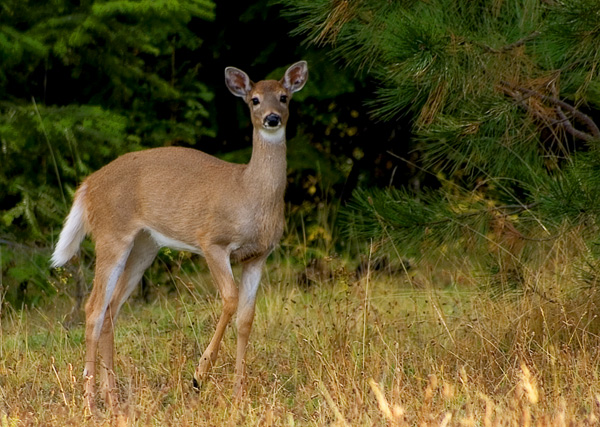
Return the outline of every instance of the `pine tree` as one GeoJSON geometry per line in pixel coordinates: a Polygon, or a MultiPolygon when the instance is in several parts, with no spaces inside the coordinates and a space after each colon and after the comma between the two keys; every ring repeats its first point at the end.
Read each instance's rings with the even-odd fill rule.
{"type": "Polygon", "coordinates": [[[551,238],[559,227],[584,224],[596,232],[600,223],[600,131],[596,122],[600,112],[600,3],[596,0],[547,1],[532,0],[424,1],[348,0],[286,1],[288,12],[298,23],[297,32],[306,36],[307,41],[330,49],[337,60],[377,80],[379,89],[369,101],[375,120],[395,120],[404,115],[410,116],[415,137],[409,142],[420,155],[419,167],[437,178],[438,188],[415,192],[406,190],[358,190],[346,216],[356,234],[371,239],[386,239],[396,243],[398,250],[411,254],[421,253],[432,248],[480,249],[490,245],[490,233],[507,228],[521,237],[551,238]]]}

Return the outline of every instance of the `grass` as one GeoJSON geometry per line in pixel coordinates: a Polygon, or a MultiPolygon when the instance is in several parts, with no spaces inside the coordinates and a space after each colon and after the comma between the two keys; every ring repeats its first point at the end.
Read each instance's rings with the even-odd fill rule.
{"type": "Polygon", "coordinates": [[[326,263],[332,275],[310,286],[297,284],[296,269],[286,266],[281,251],[271,262],[258,298],[256,316],[247,359],[249,379],[248,397],[240,403],[231,400],[235,354],[235,327],[228,328],[218,361],[209,380],[198,393],[191,387],[194,367],[210,338],[220,312],[220,301],[206,274],[172,273],[173,290],[158,289],[149,304],[133,297],[121,312],[116,329],[116,372],[123,411],[119,416],[106,411],[100,420],[87,416],[83,398],[84,339],[82,323],[65,330],[61,323],[69,310],[67,297],[56,297],[57,305],[40,310],[8,310],[3,314],[0,338],[0,426],[37,425],[191,425],[198,426],[247,425],[273,426],[442,425],[591,425],[600,422],[600,327],[595,286],[585,286],[577,278],[578,262],[565,262],[565,251],[572,243],[564,242],[549,250],[537,266],[526,269],[519,290],[490,292],[502,279],[482,274],[468,260],[459,265],[446,261],[417,263],[408,273],[369,274],[358,281],[349,267],[335,257],[326,263]]]}

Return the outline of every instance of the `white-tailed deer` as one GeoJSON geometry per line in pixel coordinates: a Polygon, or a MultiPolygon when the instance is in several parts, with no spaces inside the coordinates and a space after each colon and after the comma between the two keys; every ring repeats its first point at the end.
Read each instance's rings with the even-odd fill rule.
{"type": "Polygon", "coordinates": [[[105,401],[109,405],[117,404],[113,366],[114,337],[113,330],[116,317],[123,303],[132,292],[162,246],[203,254],[223,302],[222,312],[214,334],[196,369],[194,381],[203,381],[215,361],[225,329],[236,310],[238,334],[234,387],[234,395],[239,398],[245,390],[245,354],[255,310],[255,297],[266,258],[280,240],[284,226],[284,192],[286,185],[286,140],[285,129],[289,114],[288,105],[293,93],[303,88],[308,76],[307,62],[301,61],[288,68],[281,81],[269,80],[253,83],[243,71],[232,67],[225,68],[225,83],[233,94],[242,98],[249,106],[253,128],[253,151],[249,164],[228,163],[194,149],[177,147],[159,148],[125,154],[89,176],[78,189],[52,258],[52,267],[62,266],[76,254],[83,238],[89,233],[95,241],[96,261],[93,288],[86,306],[86,357],[85,361],[86,395],[89,408],[94,409],[97,352],[101,358],[101,383],[105,401]],[[243,265],[239,290],[234,281],[230,264],[233,259],[243,265]]]}

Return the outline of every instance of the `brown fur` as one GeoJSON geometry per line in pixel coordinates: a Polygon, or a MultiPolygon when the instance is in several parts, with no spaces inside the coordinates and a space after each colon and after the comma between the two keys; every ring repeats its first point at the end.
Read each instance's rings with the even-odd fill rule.
{"type": "Polygon", "coordinates": [[[217,355],[222,337],[229,320],[237,310],[238,337],[235,388],[236,397],[241,397],[245,388],[245,354],[254,315],[255,296],[264,262],[282,236],[284,225],[284,194],[286,183],[286,160],[285,127],[289,115],[288,107],[292,94],[302,88],[307,78],[307,64],[302,61],[290,67],[281,81],[270,80],[252,83],[246,74],[232,67],[226,68],[226,84],[232,93],[243,98],[250,108],[253,127],[253,150],[250,162],[246,165],[229,163],[193,149],[177,147],[159,148],[125,154],[88,177],[77,191],[73,207],[66,221],[53,257],[54,265],[61,265],[72,256],[85,232],[91,234],[96,243],[96,264],[93,290],[86,305],[86,393],[89,406],[94,409],[96,353],[101,357],[102,387],[108,405],[117,405],[113,367],[114,336],[113,332],[114,322],[121,307],[155,257],[161,245],[203,253],[223,301],[223,310],[212,339],[201,359],[195,374],[196,381],[204,380],[217,355]],[[231,260],[242,262],[243,268],[239,291],[234,281],[230,264],[231,260]]]}

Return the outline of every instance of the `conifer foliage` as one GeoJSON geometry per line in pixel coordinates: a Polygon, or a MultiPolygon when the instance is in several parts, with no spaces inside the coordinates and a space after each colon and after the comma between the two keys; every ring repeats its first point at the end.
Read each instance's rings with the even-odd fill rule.
{"type": "Polygon", "coordinates": [[[587,230],[597,230],[600,223],[600,129],[600,8],[597,0],[481,0],[473,1],[439,0],[422,1],[352,0],[285,1],[288,12],[298,23],[297,33],[305,35],[307,41],[330,49],[337,60],[377,80],[379,89],[369,101],[375,120],[395,120],[404,115],[410,116],[415,138],[408,142],[419,155],[419,167],[438,179],[437,189],[357,191],[347,217],[361,236],[374,239],[385,238],[398,243],[397,248],[412,254],[453,243],[454,247],[480,249],[479,242],[489,246],[490,232],[509,229],[521,237],[549,238],[560,226],[585,224],[587,230]]]}

